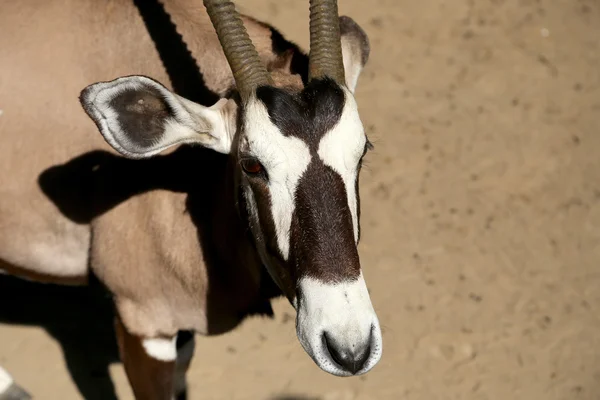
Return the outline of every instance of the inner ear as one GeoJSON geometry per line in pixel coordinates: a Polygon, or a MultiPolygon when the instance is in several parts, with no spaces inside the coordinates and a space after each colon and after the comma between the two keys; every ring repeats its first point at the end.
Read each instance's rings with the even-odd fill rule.
{"type": "Polygon", "coordinates": [[[368,60],[370,52],[370,46],[368,37],[364,30],[351,18],[346,16],[339,17],[342,49],[346,81],[346,85],[350,91],[354,93],[361,72],[368,60]]]}
{"type": "Polygon", "coordinates": [[[197,143],[221,153],[228,153],[235,128],[236,107],[234,100],[222,99],[209,108],[190,101],[171,92],[158,82],[143,76],[130,76],[116,79],[109,82],[100,82],[89,86],[82,91],[80,100],[85,110],[98,127],[102,135],[111,146],[120,153],[130,158],[140,158],[149,157],[176,145],[186,143],[197,143]]]}
{"type": "Polygon", "coordinates": [[[152,87],[146,86],[140,89],[127,88],[117,96],[110,101],[110,107],[116,111],[116,117],[122,129],[128,133],[127,139],[135,146],[142,148],[149,143],[161,142],[162,138],[165,133],[165,122],[170,118],[174,118],[175,114],[173,109],[158,90],[152,87]]]}

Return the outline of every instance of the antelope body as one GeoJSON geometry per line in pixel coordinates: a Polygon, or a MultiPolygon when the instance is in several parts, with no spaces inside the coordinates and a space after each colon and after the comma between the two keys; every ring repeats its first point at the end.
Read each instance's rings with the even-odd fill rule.
{"type": "Polygon", "coordinates": [[[342,376],[366,373],[381,357],[381,333],[361,272],[356,246],[359,238],[358,173],[368,144],[352,94],[369,52],[367,36],[349,17],[338,19],[336,2],[311,1],[311,58],[268,25],[237,14],[230,1],[206,1],[164,0],[164,11],[155,1],[30,0],[6,3],[0,16],[0,47],[5,55],[0,61],[0,269],[28,278],[59,283],[86,283],[90,269],[112,295],[117,313],[116,327],[121,356],[137,398],[168,399],[185,391],[184,375],[193,349],[193,338],[178,351],[175,342],[179,331],[218,334],[234,328],[247,314],[271,312],[269,299],[283,293],[297,309],[297,335],[303,347],[323,370],[342,376]],[[172,23],[173,32],[152,27],[158,22],[172,23]],[[124,158],[109,150],[106,142],[124,158]]]}

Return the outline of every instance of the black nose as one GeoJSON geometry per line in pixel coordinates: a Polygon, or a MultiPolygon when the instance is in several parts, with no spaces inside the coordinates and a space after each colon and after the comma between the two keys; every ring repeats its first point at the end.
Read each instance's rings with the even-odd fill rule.
{"type": "Polygon", "coordinates": [[[344,369],[354,374],[361,370],[369,357],[371,350],[371,336],[365,343],[358,343],[353,346],[347,347],[340,346],[334,339],[325,332],[323,335],[323,339],[332,359],[344,369]]]}

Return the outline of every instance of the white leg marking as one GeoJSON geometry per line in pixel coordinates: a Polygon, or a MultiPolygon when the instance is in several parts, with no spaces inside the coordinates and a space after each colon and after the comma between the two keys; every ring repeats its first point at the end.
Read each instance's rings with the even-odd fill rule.
{"type": "Polygon", "coordinates": [[[158,360],[168,362],[175,361],[177,357],[176,340],[176,336],[171,339],[158,338],[146,339],[142,340],[142,344],[147,354],[151,357],[158,360]]]}
{"type": "Polygon", "coordinates": [[[5,392],[11,387],[14,382],[14,381],[10,374],[5,370],[1,367],[0,368],[0,394],[4,393],[5,392]]]}
{"type": "Polygon", "coordinates": [[[245,129],[247,141],[244,145],[248,151],[260,160],[269,175],[269,189],[272,207],[272,215],[275,225],[278,245],[284,259],[288,259],[289,255],[291,218],[295,207],[294,200],[295,191],[301,176],[306,170],[311,160],[310,151],[308,147],[302,140],[295,137],[285,137],[271,121],[266,108],[262,102],[257,100],[250,103],[247,108],[246,115],[245,129]]]}
{"type": "Polygon", "coordinates": [[[345,90],[346,101],[341,117],[337,124],[322,138],[319,144],[318,153],[324,164],[328,166],[338,173],[342,177],[347,194],[349,207],[351,212],[354,229],[355,241],[358,241],[358,223],[357,196],[355,184],[357,176],[357,170],[359,161],[364,151],[366,141],[366,137],[362,123],[359,116],[357,106],[353,96],[348,90],[345,90]]]}
{"type": "Polygon", "coordinates": [[[366,285],[362,273],[357,280],[338,284],[327,284],[312,278],[305,277],[300,280],[299,285],[302,298],[294,302],[299,308],[297,312],[297,333],[299,340],[306,351],[315,361],[320,368],[335,375],[346,376],[351,374],[341,369],[333,363],[324,347],[322,338],[324,331],[340,345],[349,348],[362,345],[371,340],[371,352],[362,370],[357,374],[363,374],[372,368],[380,359],[382,352],[382,338],[378,319],[372,306],[366,285]]]}

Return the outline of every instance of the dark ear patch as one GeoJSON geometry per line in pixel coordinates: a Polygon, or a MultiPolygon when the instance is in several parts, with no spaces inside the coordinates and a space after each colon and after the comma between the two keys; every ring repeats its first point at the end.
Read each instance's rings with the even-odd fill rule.
{"type": "Polygon", "coordinates": [[[351,18],[347,16],[340,16],[339,20],[340,24],[340,31],[342,38],[347,37],[352,40],[354,46],[356,46],[360,53],[361,61],[362,66],[366,65],[370,54],[370,45],[368,37],[364,30],[351,18]]]}
{"type": "Polygon", "coordinates": [[[173,116],[173,110],[158,90],[152,87],[146,86],[141,89],[127,88],[114,97],[109,103],[111,108],[115,110],[117,114],[117,118],[122,130],[128,133],[127,137],[132,144],[142,147],[147,147],[149,143],[159,142],[165,130],[165,120],[169,117],[173,116]]]}
{"type": "Polygon", "coordinates": [[[80,101],[86,112],[93,121],[108,144],[121,154],[133,159],[148,158],[176,145],[187,143],[197,143],[222,153],[229,153],[235,125],[230,123],[236,118],[238,108],[231,101],[223,99],[210,107],[204,107],[174,94],[158,82],[145,76],[126,76],[107,82],[99,82],[88,86],[81,92],[80,101]]]}

